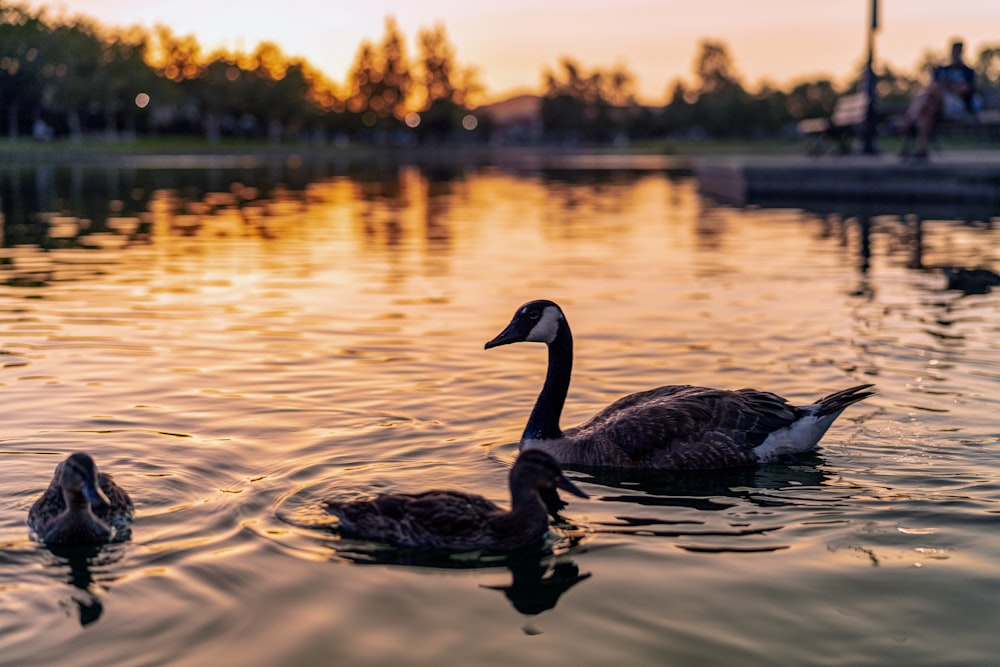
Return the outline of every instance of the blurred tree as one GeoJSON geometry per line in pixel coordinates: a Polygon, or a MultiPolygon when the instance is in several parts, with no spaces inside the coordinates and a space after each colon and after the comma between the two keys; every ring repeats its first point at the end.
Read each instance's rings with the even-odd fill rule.
{"type": "Polygon", "coordinates": [[[347,101],[347,108],[351,111],[358,114],[362,113],[369,109],[371,101],[378,89],[378,84],[381,80],[382,74],[376,63],[375,49],[371,42],[364,40],[360,45],[349,75],[350,92],[347,101]]]}
{"type": "Polygon", "coordinates": [[[412,81],[403,38],[394,19],[389,16],[386,20],[386,31],[378,50],[367,40],[361,43],[349,76],[350,92],[347,101],[347,109],[358,116],[366,127],[380,126],[384,129],[396,128],[406,115],[408,99],[411,91],[412,81]]]}
{"type": "Polygon", "coordinates": [[[89,23],[80,20],[56,25],[47,38],[45,46],[45,63],[41,72],[45,81],[42,102],[46,109],[63,117],[73,141],[80,141],[84,132],[84,119],[90,115],[103,116],[103,109],[109,100],[101,93],[96,95],[99,70],[103,61],[103,44],[89,23]]]}
{"type": "Polygon", "coordinates": [[[31,14],[24,6],[0,4],[0,109],[5,117],[7,134],[14,139],[34,120],[38,119],[41,112],[40,104],[43,87],[41,48],[48,38],[49,30],[41,14],[31,14]]]}
{"type": "Polygon", "coordinates": [[[104,39],[100,65],[96,73],[95,88],[104,92],[105,96],[103,103],[105,134],[110,137],[118,137],[119,121],[123,122],[126,135],[133,137],[136,132],[139,118],[148,116],[144,108],[139,107],[138,96],[144,92],[148,97],[157,89],[157,77],[144,61],[147,47],[147,35],[140,29],[135,28],[114,32],[104,39]]]}
{"type": "Polygon", "coordinates": [[[730,91],[735,88],[741,88],[727,47],[722,41],[704,40],[699,44],[699,52],[696,58],[694,69],[697,81],[699,94],[717,94],[730,91]]]}
{"type": "Polygon", "coordinates": [[[421,121],[416,133],[422,140],[428,138],[443,139],[462,129],[462,118],[466,115],[469,102],[481,91],[475,68],[459,68],[455,58],[454,49],[449,41],[443,24],[437,24],[432,28],[419,31],[418,36],[419,53],[418,60],[420,74],[418,81],[422,88],[421,121]]]}
{"type": "Polygon", "coordinates": [[[437,100],[446,100],[456,103],[457,89],[454,81],[456,72],[455,55],[442,24],[436,24],[433,28],[420,30],[418,34],[419,54],[419,63],[421,67],[421,81],[424,91],[424,108],[428,108],[437,100]]]}
{"type": "Polygon", "coordinates": [[[734,67],[726,45],[720,41],[703,40],[693,66],[697,81],[696,96],[692,110],[699,127],[710,136],[722,137],[747,136],[755,125],[752,97],[746,92],[736,76],[734,67]]]}
{"type": "Polygon", "coordinates": [[[381,46],[382,73],[380,84],[380,94],[372,99],[373,110],[381,117],[391,116],[401,121],[407,113],[407,103],[412,84],[412,77],[409,71],[409,63],[407,58],[404,39],[394,18],[390,17],[386,18],[385,27],[386,31],[381,46]],[[382,103],[375,107],[380,97],[382,103]]]}
{"type": "Polygon", "coordinates": [[[562,73],[546,70],[543,74],[545,91],[541,106],[541,114],[544,131],[549,135],[563,141],[608,141],[621,135],[635,114],[634,87],[634,76],[622,65],[607,71],[597,69],[586,73],[573,59],[565,58],[561,61],[562,73]]]}
{"type": "Polygon", "coordinates": [[[807,81],[796,84],[786,96],[785,106],[790,118],[799,119],[829,116],[840,93],[828,79],[821,79],[816,81],[807,81]]]}
{"type": "Polygon", "coordinates": [[[980,86],[1000,86],[1000,44],[983,46],[975,61],[974,68],[976,70],[980,86]]]}
{"type": "Polygon", "coordinates": [[[218,132],[209,109],[216,105],[218,92],[202,76],[206,68],[201,47],[194,35],[176,36],[168,26],[156,25],[153,30],[146,53],[147,63],[151,65],[156,73],[172,83],[160,103],[162,122],[181,132],[202,131],[209,140],[218,139],[218,132]]]}

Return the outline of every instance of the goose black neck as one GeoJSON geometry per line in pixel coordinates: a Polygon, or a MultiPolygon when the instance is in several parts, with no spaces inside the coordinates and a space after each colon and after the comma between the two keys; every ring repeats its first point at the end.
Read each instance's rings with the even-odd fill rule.
{"type": "Polygon", "coordinates": [[[571,379],[573,356],[573,344],[571,332],[567,323],[563,321],[554,340],[548,344],[548,364],[545,382],[532,411],[522,437],[523,440],[538,439],[557,439],[563,437],[559,422],[571,379]]]}

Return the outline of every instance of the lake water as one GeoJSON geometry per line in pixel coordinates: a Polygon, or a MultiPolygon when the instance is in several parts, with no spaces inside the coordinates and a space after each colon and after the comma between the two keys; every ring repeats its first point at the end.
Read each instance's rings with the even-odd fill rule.
{"type": "Polygon", "coordinates": [[[0,167],[4,234],[0,257],[0,462],[0,665],[928,665],[996,665],[1000,644],[995,623],[1000,579],[1000,295],[948,291],[936,266],[1000,264],[1000,219],[938,212],[924,220],[902,207],[865,218],[797,208],[728,208],[699,196],[694,180],[646,164],[569,168],[371,164],[298,164],[99,169],[79,166],[0,167]],[[560,301],[574,328],[577,362],[562,425],[576,424],[624,393],[672,383],[769,389],[802,404],[855,383],[874,382],[880,395],[847,409],[812,456],[751,470],[659,476],[570,474],[593,498],[572,499],[546,549],[510,558],[432,558],[341,538],[318,504],[325,497],[450,486],[507,504],[506,473],[544,373],[545,348],[528,344],[483,351],[519,304],[538,297],[560,301]],[[132,541],[83,554],[56,554],[30,540],[24,518],[62,456],[85,449],[129,491],[137,506],[132,541]]]}

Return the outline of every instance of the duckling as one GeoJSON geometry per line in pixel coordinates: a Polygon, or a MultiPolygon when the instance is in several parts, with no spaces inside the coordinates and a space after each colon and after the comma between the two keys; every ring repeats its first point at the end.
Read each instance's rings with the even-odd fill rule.
{"type": "Polygon", "coordinates": [[[753,389],[727,390],[684,385],[670,385],[632,394],[616,401],[583,424],[564,432],[558,425],[571,379],[573,348],[570,326],[561,308],[550,300],[536,300],[521,305],[508,325],[500,334],[485,344],[485,349],[518,342],[542,342],[548,346],[548,368],[546,378],[521,438],[521,451],[547,450],[563,465],[659,470],[712,469],[754,465],[812,449],[845,408],[874,394],[871,384],[858,385],[826,396],[812,405],[794,406],[777,394],[753,389]]]}
{"type": "Polygon", "coordinates": [[[29,510],[28,525],[41,542],[54,545],[74,545],[97,544],[128,539],[133,512],[133,504],[128,494],[109,475],[99,472],[93,459],[88,453],[76,452],[58,464],[48,488],[29,510]]]}
{"type": "Polygon", "coordinates": [[[404,547],[424,547],[456,551],[488,550],[505,551],[526,547],[539,542],[549,530],[548,510],[541,494],[555,494],[556,487],[583,498],[589,497],[568,479],[551,456],[541,451],[526,451],[519,455],[509,473],[511,509],[506,511],[484,497],[452,490],[432,490],[410,494],[401,493],[381,494],[371,500],[342,502],[328,501],[324,502],[326,510],[340,518],[343,532],[362,538],[404,547]]]}

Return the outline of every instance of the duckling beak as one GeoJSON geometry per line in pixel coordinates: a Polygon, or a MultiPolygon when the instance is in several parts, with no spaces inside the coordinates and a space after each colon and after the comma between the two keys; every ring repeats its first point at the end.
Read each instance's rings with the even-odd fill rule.
{"type": "Polygon", "coordinates": [[[589,495],[580,489],[574,484],[564,475],[563,475],[556,479],[556,486],[577,496],[583,498],[589,498],[589,495]]]}
{"type": "Polygon", "coordinates": [[[82,490],[84,496],[90,504],[93,509],[104,509],[110,504],[110,500],[100,487],[95,483],[86,483],[82,490]]]}

